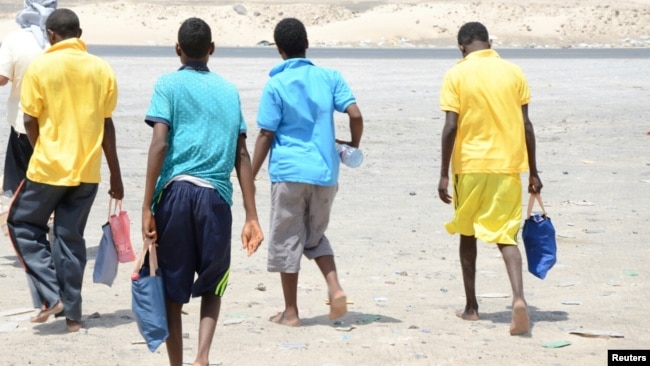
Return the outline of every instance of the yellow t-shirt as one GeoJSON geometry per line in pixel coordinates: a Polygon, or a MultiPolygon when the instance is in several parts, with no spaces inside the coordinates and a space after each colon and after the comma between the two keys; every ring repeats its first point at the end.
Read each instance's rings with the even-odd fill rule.
{"type": "Polygon", "coordinates": [[[60,186],[75,186],[81,183],[99,183],[102,157],[102,145],[104,130],[104,119],[111,116],[117,102],[117,86],[114,73],[108,62],[88,53],[84,42],[77,38],[71,38],[57,43],[30,64],[23,79],[21,94],[21,103],[24,113],[38,118],[39,134],[27,171],[27,178],[36,182],[60,186]]]}
{"type": "Polygon", "coordinates": [[[521,69],[517,66],[500,58],[497,52],[490,49],[471,52],[445,74],[440,95],[441,110],[454,112],[459,115],[456,140],[452,157],[452,174],[483,173],[520,173],[528,170],[528,166],[524,124],[521,106],[530,103],[530,93],[526,79],[521,69]]]}

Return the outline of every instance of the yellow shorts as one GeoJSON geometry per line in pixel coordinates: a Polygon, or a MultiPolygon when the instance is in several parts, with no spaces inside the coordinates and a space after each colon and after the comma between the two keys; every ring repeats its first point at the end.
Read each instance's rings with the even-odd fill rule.
{"type": "Polygon", "coordinates": [[[473,236],[486,243],[492,243],[516,245],[522,218],[522,186],[519,174],[472,173],[454,175],[454,202],[455,212],[452,221],[445,224],[446,230],[451,234],[457,233],[467,236],[473,236]]]}

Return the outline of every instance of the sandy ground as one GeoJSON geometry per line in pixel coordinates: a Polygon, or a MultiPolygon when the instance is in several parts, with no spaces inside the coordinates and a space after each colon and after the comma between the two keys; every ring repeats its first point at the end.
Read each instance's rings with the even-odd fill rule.
{"type": "MultiPolygon", "coordinates": [[[[218,2],[182,0],[116,1],[96,2],[76,1],[59,1],[59,7],[70,7],[80,15],[85,38],[89,44],[119,44],[164,45],[175,42],[178,25],[189,16],[200,16],[211,24],[217,44],[224,46],[253,46],[263,40],[272,41],[272,29],[282,17],[299,17],[308,27],[312,46],[402,47],[453,46],[457,30],[464,22],[477,20],[485,23],[498,45],[505,47],[635,47],[650,45],[650,0],[631,0],[627,1],[595,0],[568,1],[556,0],[537,0],[522,2],[518,0],[437,0],[359,1],[255,0],[251,2],[222,1],[218,2]]],[[[15,28],[13,20],[16,12],[22,8],[22,0],[0,0],[0,36],[15,28]]]]}
{"type": "MultiPolygon", "coordinates": [[[[525,272],[524,281],[533,327],[530,336],[509,337],[510,307],[510,289],[502,260],[494,247],[480,243],[477,282],[482,320],[468,323],[453,316],[465,304],[457,248],[458,237],[444,233],[443,223],[451,217],[452,208],[440,202],[436,193],[443,115],[437,106],[442,75],[456,60],[422,60],[314,59],[317,64],[339,69],[353,88],[367,123],[362,144],[366,159],[359,169],[344,168],[328,234],[333,244],[343,285],[353,303],[339,324],[327,320],[326,287],[315,265],[304,260],[299,289],[299,304],[304,327],[295,329],[275,325],[266,320],[283,307],[279,276],[266,272],[266,246],[250,259],[237,247],[243,212],[239,189],[235,190],[232,272],[212,350],[212,364],[242,365],[606,365],[607,349],[648,349],[650,330],[645,320],[650,299],[647,278],[650,205],[650,133],[648,101],[650,78],[647,59],[516,60],[529,78],[533,96],[529,111],[537,133],[539,166],[545,186],[542,196],[558,233],[559,261],[543,282],[525,272]],[[624,337],[586,337],[569,333],[574,330],[619,335],[624,337]],[[549,342],[568,341],[572,344],[561,348],[544,348],[549,342]]],[[[62,319],[35,326],[27,321],[31,313],[16,314],[30,305],[24,274],[6,238],[0,237],[0,334],[2,365],[164,365],[167,359],[164,346],[151,354],[142,343],[130,307],[130,264],[122,265],[113,288],[92,283],[92,268],[107,210],[107,184],[103,182],[86,230],[89,260],[84,283],[84,320],[87,326],[78,333],[67,334],[62,319]]],[[[116,71],[120,86],[120,99],[114,115],[126,194],[125,206],[132,218],[132,238],[139,251],[140,208],[150,130],[142,121],[156,76],[179,67],[177,57],[163,58],[107,58],[116,71]]],[[[249,131],[249,148],[252,152],[257,132],[254,116],[268,70],[280,59],[212,59],[209,65],[239,86],[249,131]]],[[[185,306],[185,355],[189,361],[197,351],[198,299],[185,306]]],[[[262,227],[268,231],[269,183],[264,169],[257,182],[258,206],[262,227]]],[[[346,122],[340,115],[337,121],[340,133],[346,132],[346,122]]],[[[6,100],[7,88],[0,88],[0,100],[6,100]]],[[[6,146],[6,134],[1,134],[0,146],[6,146]]]]}

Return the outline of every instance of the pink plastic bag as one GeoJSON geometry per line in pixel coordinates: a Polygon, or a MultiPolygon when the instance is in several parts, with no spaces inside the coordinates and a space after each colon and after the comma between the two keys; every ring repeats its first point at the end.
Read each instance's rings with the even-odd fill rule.
{"type": "MultiPolygon", "coordinates": [[[[119,263],[125,263],[134,261],[136,259],[130,236],[130,221],[127,212],[122,209],[122,201],[118,200],[115,207],[118,211],[117,214],[113,213],[109,218],[109,223],[115,246],[118,256],[119,263]]],[[[109,204],[109,211],[110,209],[110,202],[109,204]]]]}

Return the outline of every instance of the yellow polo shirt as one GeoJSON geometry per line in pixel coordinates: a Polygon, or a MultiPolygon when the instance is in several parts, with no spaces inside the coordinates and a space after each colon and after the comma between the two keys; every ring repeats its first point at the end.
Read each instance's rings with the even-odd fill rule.
{"type": "Polygon", "coordinates": [[[521,106],[530,103],[530,92],[525,76],[519,67],[500,58],[497,52],[491,49],[472,52],[460,61],[445,74],[440,95],[440,106],[442,110],[459,114],[456,140],[452,157],[452,174],[481,173],[496,173],[509,174],[528,171],[528,165],[524,124],[521,106]]]}
{"type": "Polygon", "coordinates": [[[111,116],[117,102],[117,86],[114,73],[108,62],[88,53],[85,43],[76,37],[55,44],[31,63],[25,74],[21,91],[21,103],[24,113],[38,118],[39,134],[27,171],[27,178],[36,182],[60,186],[75,186],[81,183],[99,183],[102,157],[102,145],[104,130],[104,119],[111,116]]]}

